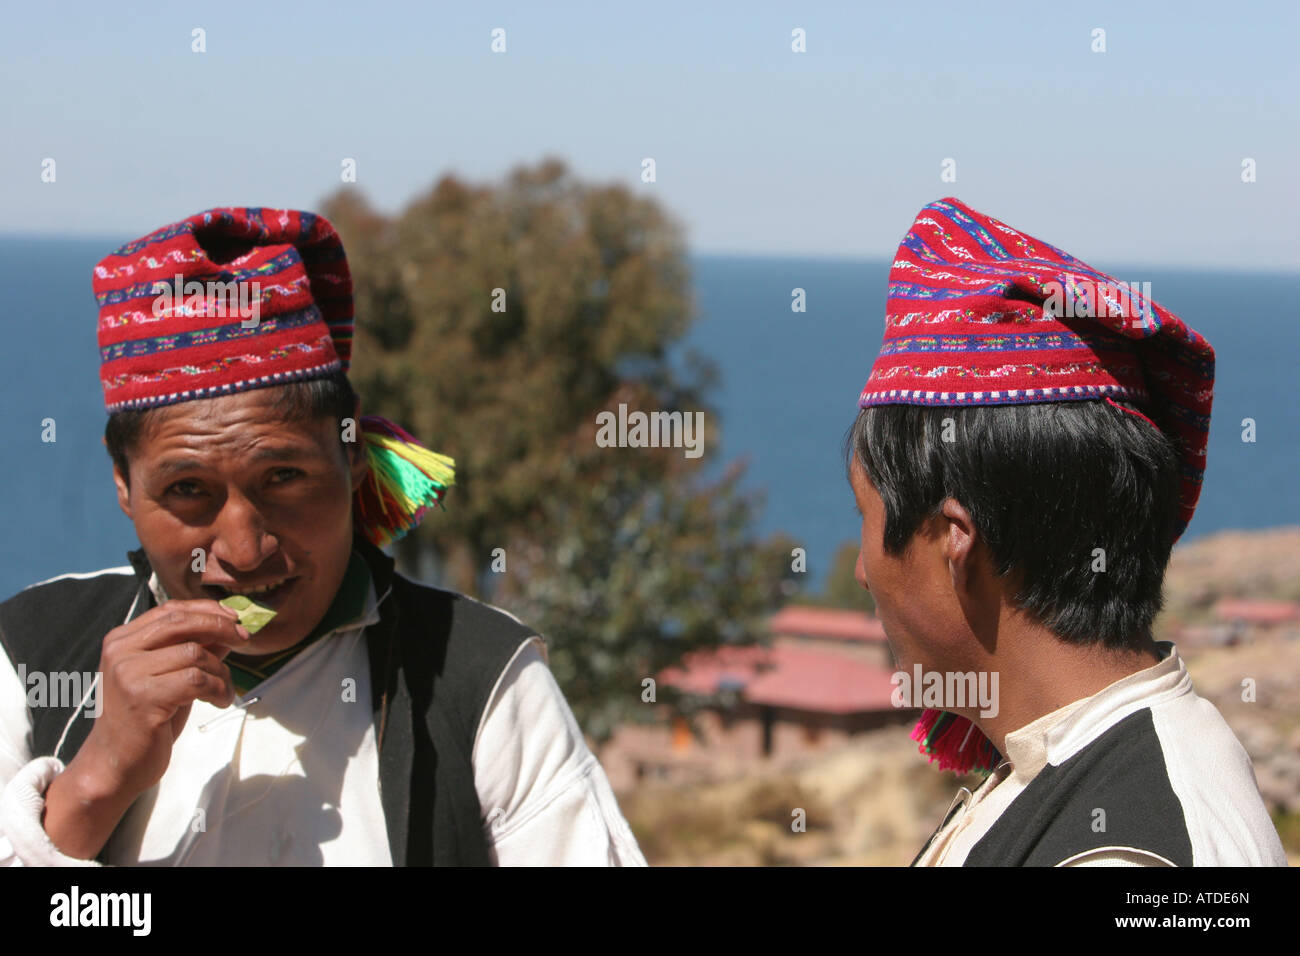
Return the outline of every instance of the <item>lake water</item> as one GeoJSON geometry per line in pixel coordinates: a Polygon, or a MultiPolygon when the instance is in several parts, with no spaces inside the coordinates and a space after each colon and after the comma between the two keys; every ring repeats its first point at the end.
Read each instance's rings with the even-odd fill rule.
{"type": "MultiPolygon", "coordinates": [[[[819,581],[837,545],[857,537],[857,522],[840,455],[844,433],[855,417],[857,397],[881,339],[888,266],[885,262],[699,257],[693,258],[699,319],[684,343],[717,361],[722,378],[712,398],[722,423],[722,447],[704,449],[712,464],[741,456],[749,459],[748,486],[767,490],[761,530],[782,530],[806,544],[813,581],[819,581]],[[791,312],[791,289],[806,289],[807,313],[791,312]]],[[[97,374],[96,310],[90,287],[91,268],[117,241],[0,238],[0,282],[9,344],[0,351],[3,410],[0,432],[3,449],[3,549],[0,553],[0,598],[55,574],[126,564],[125,552],[137,545],[131,525],[117,508],[109,461],[100,441],[105,417],[97,374]],[[41,421],[57,421],[57,443],[41,442],[41,421]]],[[[1257,528],[1300,523],[1296,470],[1300,433],[1300,405],[1295,398],[1300,335],[1290,291],[1297,276],[1225,274],[1169,270],[1114,271],[1122,279],[1151,282],[1154,297],[1211,340],[1219,358],[1208,468],[1200,505],[1185,539],[1228,528],[1257,528]],[[1242,443],[1240,421],[1248,416],[1257,422],[1257,442],[1242,443]]]]}
{"type": "MultiPolygon", "coordinates": [[[[752,486],[769,490],[763,530],[783,529],[808,544],[810,571],[819,578],[838,543],[857,540],[859,524],[841,458],[844,435],[857,413],[857,399],[881,343],[889,263],[709,257],[694,259],[700,320],[689,335],[689,344],[719,360],[724,377],[714,398],[722,421],[724,456],[749,456],[752,486]],[[806,289],[807,313],[791,312],[791,289],[806,289]]],[[[1216,350],[1216,380],[1207,469],[1197,510],[1183,542],[1223,529],[1253,529],[1300,523],[1297,471],[1300,445],[1300,322],[1291,293],[1300,275],[1267,275],[1174,270],[1122,269],[1110,273],[1129,282],[1151,282],[1151,296],[1207,338],[1216,350]],[[1241,421],[1247,417],[1256,421],[1256,442],[1243,443],[1241,421]]]]}

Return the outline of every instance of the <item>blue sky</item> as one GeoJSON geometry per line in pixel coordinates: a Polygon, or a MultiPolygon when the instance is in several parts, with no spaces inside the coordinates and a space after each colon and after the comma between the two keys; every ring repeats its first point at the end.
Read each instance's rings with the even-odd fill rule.
{"type": "Polygon", "coordinates": [[[359,188],[382,210],[395,211],[446,173],[492,181],[519,163],[558,155],[585,179],[623,182],[662,201],[683,224],[694,252],[889,257],[921,205],[950,194],[1103,268],[1140,265],[1300,270],[1300,12],[1300,4],[1119,3],[931,4],[741,3],[213,3],[106,5],[79,2],[11,7],[0,35],[0,233],[94,235],[124,241],[213,205],[238,204],[311,208],[338,187],[341,159],[357,159],[359,188]],[[641,159],[656,159],[657,183],[640,183],[641,159]],[[207,53],[191,53],[192,28],[206,30],[207,53]],[[806,30],[808,53],[791,52],[791,30],[806,30]],[[506,54],[489,50],[494,27],[506,29],[506,54]],[[1241,183],[1241,161],[1256,160],[1257,182],[1241,183]],[[41,161],[57,162],[57,182],[41,183],[41,161]],[[1106,30],[1106,53],[1091,52],[1093,28],[1106,30]],[[956,160],[957,182],[940,181],[941,162],[956,160]]]}

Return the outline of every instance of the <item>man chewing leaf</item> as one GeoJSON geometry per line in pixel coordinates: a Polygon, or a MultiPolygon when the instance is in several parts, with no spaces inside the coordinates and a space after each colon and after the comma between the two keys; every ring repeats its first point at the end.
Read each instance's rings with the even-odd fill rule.
{"type": "Polygon", "coordinates": [[[352,280],[340,238],[325,218],[296,210],[221,207],[200,213],[121,246],[93,269],[108,447],[118,502],[140,541],[126,566],[35,583],[0,605],[0,702],[15,700],[16,668],[97,672],[102,708],[92,720],[85,706],[0,708],[0,865],[645,865],[635,839],[549,668],[541,636],[503,610],[404,577],[382,549],[416,527],[455,482],[454,464],[385,418],[365,414],[349,380],[353,329],[352,280]],[[241,295],[213,301],[211,291],[234,283],[241,295]],[[158,294],[169,286],[187,290],[187,298],[158,294]],[[207,826],[190,826],[197,808],[207,826]]]}

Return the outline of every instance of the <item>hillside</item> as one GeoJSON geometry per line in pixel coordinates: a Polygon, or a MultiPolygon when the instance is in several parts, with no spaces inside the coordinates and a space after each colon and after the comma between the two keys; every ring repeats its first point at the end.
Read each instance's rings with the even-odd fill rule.
{"type": "MultiPolygon", "coordinates": [[[[961,781],[928,766],[904,732],[894,729],[863,734],[844,745],[777,766],[756,766],[735,780],[695,785],[644,784],[619,799],[650,863],[663,865],[907,865],[943,815],[961,781]],[[806,832],[791,832],[798,809],[806,819],[806,832]]],[[[1211,536],[1176,548],[1166,580],[1166,607],[1157,623],[1157,637],[1177,642],[1199,693],[1217,706],[1250,754],[1262,792],[1278,826],[1293,864],[1300,862],[1300,624],[1240,627],[1234,644],[1221,643],[1226,627],[1213,616],[1220,599],[1300,600],[1300,527],[1256,532],[1231,532],[1211,536]],[[1254,681],[1254,701],[1243,700],[1243,681],[1254,681]]]]}

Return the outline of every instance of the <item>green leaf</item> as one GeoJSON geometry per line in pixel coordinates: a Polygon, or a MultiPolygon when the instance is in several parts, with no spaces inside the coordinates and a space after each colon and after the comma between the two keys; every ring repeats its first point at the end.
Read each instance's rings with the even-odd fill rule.
{"type": "Polygon", "coordinates": [[[232,595],[219,602],[223,606],[236,610],[239,615],[239,621],[251,634],[255,634],[268,624],[275,617],[277,612],[261,605],[244,595],[232,595]]]}

